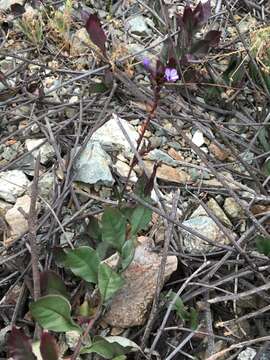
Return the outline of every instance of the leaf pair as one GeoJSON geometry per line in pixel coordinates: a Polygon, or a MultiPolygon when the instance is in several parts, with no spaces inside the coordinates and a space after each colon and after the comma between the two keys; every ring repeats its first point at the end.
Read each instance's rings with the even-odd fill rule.
{"type": "Polygon", "coordinates": [[[37,351],[33,351],[33,346],[32,348],[31,340],[20,330],[15,327],[13,327],[10,335],[8,341],[8,347],[10,356],[15,360],[37,360],[37,352],[39,352],[41,356],[42,360],[59,360],[59,351],[58,346],[53,336],[46,332],[42,334],[39,346],[37,351]]]}
{"type": "Polygon", "coordinates": [[[61,254],[61,265],[71,270],[73,274],[79,277],[88,282],[92,283],[97,284],[99,290],[103,301],[105,302],[111,298],[117,290],[118,291],[122,286],[124,282],[123,278],[107,265],[104,263],[102,263],[96,251],[90,247],[86,246],[82,246],[75,249],[69,250],[66,252],[61,254]]]}
{"type": "Polygon", "coordinates": [[[176,17],[178,26],[180,33],[177,44],[178,55],[180,55],[181,61],[184,64],[193,61],[198,58],[207,54],[210,48],[219,44],[221,33],[222,32],[214,30],[209,31],[202,40],[197,40],[195,36],[202,26],[206,24],[211,14],[211,9],[210,0],[206,1],[208,2],[198,4],[194,10],[189,6],[185,7],[183,15],[178,14],[176,17]]]}

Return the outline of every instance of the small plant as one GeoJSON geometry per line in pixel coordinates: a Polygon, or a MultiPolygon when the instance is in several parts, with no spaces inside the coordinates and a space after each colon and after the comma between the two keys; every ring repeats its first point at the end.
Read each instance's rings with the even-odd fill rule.
{"type": "MultiPolygon", "coordinates": [[[[29,305],[31,314],[40,327],[48,331],[59,332],[75,331],[82,335],[85,346],[76,350],[82,354],[95,352],[107,359],[112,359],[120,356],[125,360],[125,354],[133,350],[138,350],[138,346],[124,337],[108,337],[104,338],[99,336],[91,340],[88,334],[89,329],[85,335],[84,324],[90,329],[110,300],[123,285],[125,281],[122,273],[132,261],[136,245],[137,234],[141,231],[146,229],[152,217],[152,211],[142,206],[129,206],[121,204],[118,208],[106,207],[100,222],[92,216],[89,220],[89,235],[99,243],[96,250],[88,246],[81,246],[73,249],[65,250],[59,249],[56,253],[56,258],[58,265],[70,270],[74,275],[85,281],[88,285],[93,284],[98,294],[98,305],[93,308],[87,300],[80,306],[77,312],[77,323],[73,317],[69,295],[63,282],[57,274],[51,271],[46,271],[40,274],[41,286],[41,297],[29,305]],[[118,260],[114,268],[102,261],[108,248],[116,251],[118,255],[118,260]]],[[[30,356],[32,352],[29,341],[20,331],[20,337],[24,339],[24,344],[29,357],[19,357],[18,343],[12,340],[12,334],[9,343],[10,351],[13,355],[14,360],[28,360],[34,358],[30,356]]],[[[135,190],[137,195],[143,197],[145,201],[151,201],[149,195],[152,189],[151,182],[145,181],[143,177],[137,184],[135,190]]],[[[53,360],[59,358],[55,357],[49,358],[43,356],[42,360],[53,360]]],[[[20,330],[13,328],[13,334],[20,330]]],[[[41,345],[44,336],[41,336],[41,345]]],[[[50,338],[49,344],[54,341],[50,338]]],[[[51,343],[51,347],[56,348],[51,343]]]]}
{"type": "Polygon", "coordinates": [[[62,42],[65,49],[69,49],[70,45],[71,38],[72,8],[73,4],[73,0],[66,0],[64,5],[64,9],[63,11],[57,10],[53,13],[49,20],[49,27],[51,31],[51,35],[53,39],[58,38],[62,42]]]}
{"type": "Polygon", "coordinates": [[[38,48],[40,47],[43,41],[44,37],[43,33],[44,31],[44,23],[42,18],[42,14],[38,12],[33,10],[34,11],[28,11],[24,13],[17,23],[19,28],[24,34],[28,40],[30,42],[36,46],[38,48]]]}
{"type": "Polygon", "coordinates": [[[198,313],[192,306],[188,311],[184,304],[181,298],[177,296],[176,292],[170,291],[168,293],[164,295],[167,305],[168,306],[174,300],[174,304],[172,310],[174,310],[179,318],[180,319],[185,323],[188,323],[190,328],[194,330],[198,327],[198,313]]]}

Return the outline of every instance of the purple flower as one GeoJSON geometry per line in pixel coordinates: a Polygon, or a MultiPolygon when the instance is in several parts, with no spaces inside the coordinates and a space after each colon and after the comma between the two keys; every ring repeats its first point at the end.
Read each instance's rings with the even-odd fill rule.
{"type": "Polygon", "coordinates": [[[150,65],[150,59],[146,58],[143,59],[143,64],[145,68],[148,68],[150,65]]]}
{"type": "Polygon", "coordinates": [[[174,68],[166,68],[165,71],[165,79],[169,82],[174,82],[178,80],[179,78],[179,76],[176,69],[174,68]]]}

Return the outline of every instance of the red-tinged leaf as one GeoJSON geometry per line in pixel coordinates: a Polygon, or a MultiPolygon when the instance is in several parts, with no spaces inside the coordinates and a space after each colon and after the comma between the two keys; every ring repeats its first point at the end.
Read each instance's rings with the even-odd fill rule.
{"type": "Polygon", "coordinates": [[[8,347],[10,356],[15,360],[36,360],[36,356],[33,354],[30,339],[20,330],[15,327],[13,327],[8,339],[8,347]]]}
{"type": "Polygon", "coordinates": [[[188,33],[191,29],[192,31],[193,22],[194,24],[193,17],[193,12],[190,6],[186,6],[184,9],[183,17],[182,18],[182,22],[185,29],[188,33]]]}
{"type": "Polygon", "coordinates": [[[199,27],[207,23],[208,20],[211,15],[211,7],[210,0],[206,1],[208,2],[202,3],[200,2],[197,6],[193,11],[193,15],[195,23],[196,26],[199,27]]]}
{"type": "Polygon", "coordinates": [[[106,51],[105,44],[106,40],[106,36],[105,33],[102,28],[101,25],[99,18],[95,15],[91,14],[88,19],[86,23],[86,29],[93,43],[99,47],[105,56],[106,51]]]}
{"type": "Polygon", "coordinates": [[[216,30],[212,30],[210,31],[206,34],[204,39],[208,41],[210,46],[213,47],[213,46],[217,46],[219,44],[221,35],[221,32],[216,30]]]}
{"type": "Polygon", "coordinates": [[[55,339],[52,335],[47,332],[44,332],[41,337],[40,348],[40,352],[42,356],[43,360],[58,360],[59,356],[59,349],[55,339]]]}

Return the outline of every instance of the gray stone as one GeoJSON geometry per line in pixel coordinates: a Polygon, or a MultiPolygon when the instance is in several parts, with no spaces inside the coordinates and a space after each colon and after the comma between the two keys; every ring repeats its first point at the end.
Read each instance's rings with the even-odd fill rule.
{"type": "Polygon", "coordinates": [[[150,20],[145,17],[141,15],[137,15],[137,16],[129,18],[126,23],[126,26],[127,30],[136,35],[149,35],[151,32],[151,30],[148,25],[150,22],[148,21],[150,20]]]}
{"type": "Polygon", "coordinates": [[[109,186],[113,185],[114,181],[110,169],[111,159],[109,155],[103,150],[99,143],[90,141],[86,147],[80,155],[74,167],[75,172],[75,176],[74,180],[79,181],[90,184],[94,184],[99,183],[109,186]]]}
{"type": "Polygon", "coordinates": [[[52,199],[53,191],[54,179],[54,175],[52,174],[53,173],[47,172],[40,177],[38,187],[39,185],[39,190],[40,194],[45,200],[49,201],[52,199]]]}
{"type": "Polygon", "coordinates": [[[159,149],[155,149],[151,151],[150,151],[146,157],[144,157],[148,160],[156,161],[160,161],[168,165],[177,166],[178,162],[175,160],[165,152],[159,149]]]}
{"type": "Polygon", "coordinates": [[[118,120],[119,120],[126,132],[134,147],[136,148],[139,135],[132,125],[131,125],[125,120],[118,117],[117,115],[113,114],[112,118],[96,131],[93,135],[91,141],[99,142],[105,151],[123,151],[127,156],[131,157],[133,153],[129,143],[118,124],[118,120]]]}
{"type": "MultiPolygon", "coordinates": [[[[53,158],[55,154],[54,149],[47,141],[45,144],[40,146],[38,149],[33,151],[32,154],[34,157],[35,159],[38,155],[39,152],[40,154],[40,160],[41,164],[45,164],[53,158]]],[[[30,151],[35,148],[37,147],[44,142],[45,139],[27,139],[25,142],[26,147],[28,151],[30,151]]]]}
{"type": "Polygon", "coordinates": [[[252,348],[249,347],[247,348],[238,355],[237,360],[252,360],[256,355],[256,351],[252,348]]]}
{"type": "MultiPolygon", "coordinates": [[[[187,220],[183,222],[183,226],[184,225],[196,231],[200,234],[206,237],[210,240],[218,244],[227,244],[230,242],[221,231],[214,221],[208,216],[198,216],[198,217],[187,220]]],[[[183,237],[183,246],[186,251],[190,253],[207,253],[216,250],[217,248],[196,236],[184,230],[182,233],[183,237]]]]}
{"type": "Polygon", "coordinates": [[[23,195],[30,183],[26,176],[22,171],[18,170],[9,170],[11,171],[2,172],[0,175],[0,198],[8,202],[15,203],[17,198],[22,195],[23,195]]]}

